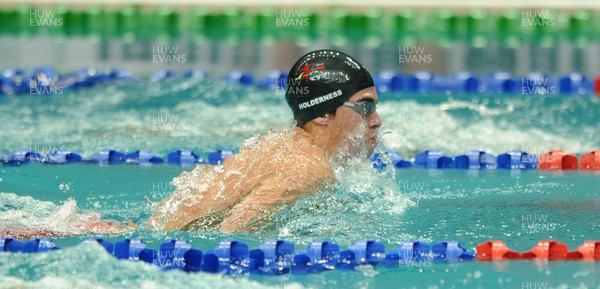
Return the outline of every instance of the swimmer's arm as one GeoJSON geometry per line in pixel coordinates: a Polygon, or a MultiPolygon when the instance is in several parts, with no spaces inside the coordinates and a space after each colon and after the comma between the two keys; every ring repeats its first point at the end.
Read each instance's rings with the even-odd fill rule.
{"type": "Polygon", "coordinates": [[[251,224],[256,222],[257,218],[271,210],[279,203],[291,201],[292,197],[281,196],[281,193],[277,194],[267,188],[260,188],[245,198],[239,203],[234,206],[228,217],[224,219],[220,226],[220,231],[226,233],[252,231],[258,229],[251,226],[251,224]]]}
{"type": "Polygon", "coordinates": [[[304,195],[312,193],[320,189],[325,184],[334,182],[334,178],[332,173],[328,167],[306,167],[295,172],[300,173],[290,178],[285,178],[284,176],[274,177],[254,190],[240,202],[234,206],[229,216],[221,223],[220,232],[244,232],[257,230],[262,224],[255,222],[261,217],[265,216],[279,204],[291,202],[304,195]]]}
{"type": "MultiPolygon", "coordinates": [[[[185,187],[177,187],[173,193],[162,200],[150,205],[155,209],[154,216],[150,217],[147,222],[146,227],[152,230],[162,230],[169,231],[182,227],[185,223],[193,214],[191,206],[185,206],[196,199],[200,199],[200,195],[190,194],[185,187]],[[187,200],[185,200],[187,195],[187,200]]],[[[185,174],[194,174],[195,172],[200,175],[199,179],[204,179],[206,176],[205,166],[198,165],[190,172],[183,172],[177,177],[181,177],[185,174]]]]}
{"type": "Polygon", "coordinates": [[[126,232],[130,232],[138,228],[138,225],[134,223],[130,218],[127,225],[123,225],[115,222],[109,221],[102,221],[100,220],[92,222],[88,224],[83,224],[79,225],[80,229],[84,230],[86,232],[97,234],[102,234],[106,233],[110,234],[114,234],[126,232]]]}
{"type": "MultiPolygon", "coordinates": [[[[187,192],[185,187],[181,188],[178,187],[172,195],[162,200],[155,204],[157,211],[153,217],[149,218],[146,226],[152,230],[161,230],[168,231],[180,229],[192,221],[208,214],[212,211],[218,211],[226,208],[234,204],[238,199],[233,197],[222,199],[215,198],[214,194],[221,189],[214,184],[207,184],[206,190],[200,191],[187,192]]],[[[196,177],[202,183],[215,168],[210,167],[204,171],[205,167],[197,166],[195,169],[203,172],[196,177]]],[[[224,182],[227,188],[223,191],[234,192],[234,187],[237,182],[233,175],[231,179],[224,182]]],[[[224,166],[230,165],[235,157],[230,157],[225,160],[224,166]]]]}

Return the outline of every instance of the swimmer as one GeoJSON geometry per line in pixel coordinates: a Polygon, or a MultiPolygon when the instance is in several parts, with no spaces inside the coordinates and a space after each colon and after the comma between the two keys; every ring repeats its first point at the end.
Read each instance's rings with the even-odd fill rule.
{"type": "Polygon", "coordinates": [[[278,206],[292,203],[301,196],[325,189],[336,182],[333,168],[347,165],[348,160],[357,156],[367,158],[372,154],[378,139],[378,130],[382,122],[376,110],[378,98],[371,75],[356,59],[340,51],[325,49],[311,52],[301,57],[293,66],[288,74],[285,98],[293,113],[296,124],[295,128],[279,132],[271,132],[259,139],[251,139],[242,146],[239,154],[226,159],[222,165],[211,167],[199,165],[190,172],[184,172],[172,182],[176,185],[175,193],[154,205],[155,215],[148,220],[147,227],[156,230],[218,230],[222,232],[244,232],[256,230],[264,223],[278,206]]]}
{"type": "Polygon", "coordinates": [[[22,210],[9,210],[0,212],[0,236],[21,239],[48,237],[57,237],[72,236],[91,233],[96,234],[114,234],[131,231],[138,227],[129,219],[127,225],[123,225],[115,221],[102,220],[100,214],[94,212],[84,213],[80,212],[74,199],[70,198],[57,207],[47,216],[39,217],[31,213],[35,207],[35,202],[28,202],[29,208],[22,210]]]}

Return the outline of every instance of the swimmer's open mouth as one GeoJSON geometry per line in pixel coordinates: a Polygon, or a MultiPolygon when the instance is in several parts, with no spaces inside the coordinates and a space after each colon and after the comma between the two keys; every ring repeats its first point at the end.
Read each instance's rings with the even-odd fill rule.
{"type": "Polygon", "coordinates": [[[376,134],[368,139],[372,140],[376,140],[375,141],[379,139],[379,134],[376,134]]]}
{"type": "Polygon", "coordinates": [[[391,131],[386,131],[381,133],[377,133],[370,139],[379,140],[380,140],[382,135],[390,134],[393,132],[391,131]]]}

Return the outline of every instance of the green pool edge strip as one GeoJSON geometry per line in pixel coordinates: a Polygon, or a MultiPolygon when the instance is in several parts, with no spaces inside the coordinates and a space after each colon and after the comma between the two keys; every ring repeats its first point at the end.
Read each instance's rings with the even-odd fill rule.
{"type": "Polygon", "coordinates": [[[72,9],[64,4],[47,7],[39,7],[23,4],[18,6],[0,9],[0,27],[7,31],[40,29],[50,27],[72,31],[137,30],[141,29],[158,30],[227,30],[250,29],[260,31],[290,30],[301,31],[375,32],[439,31],[450,33],[489,33],[496,32],[549,33],[564,32],[573,34],[600,33],[600,11],[585,10],[561,11],[546,9],[528,9],[497,11],[474,9],[458,13],[449,9],[439,9],[432,11],[409,9],[390,9],[370,8],[360,12],[351,12],[343,8],[316,11],[303,7],[286,8],[268,7],[252,11],[246,11],[237,7],[229,7],[216,12],[200,6],[185,8],[166,5],[144,7],[133,5],[125,5],[115,8],[108,8],[98,5],[90,5],[82,9],[72,9]]]}

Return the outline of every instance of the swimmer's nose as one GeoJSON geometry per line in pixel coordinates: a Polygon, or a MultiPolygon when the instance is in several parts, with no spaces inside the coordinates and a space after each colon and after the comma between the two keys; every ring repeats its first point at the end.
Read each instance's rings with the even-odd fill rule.
{"type": "Polygon", "coordinates": [[[382,121],[380,117],[379,116],[377,110],[369,115],[368,122],[369,128],[373,129],[377,129],[378,128],[382,125],[382,121]]]}

